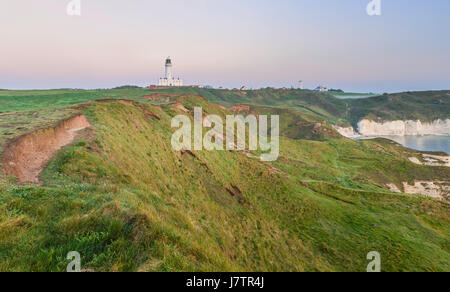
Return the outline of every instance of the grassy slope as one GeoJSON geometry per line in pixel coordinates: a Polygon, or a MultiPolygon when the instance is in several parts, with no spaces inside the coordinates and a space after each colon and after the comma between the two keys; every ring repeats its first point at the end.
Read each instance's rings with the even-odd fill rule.
{"type": "MultiPolygon", "coordinates": [[[[42,174],[45,186],[19,187],[6,181],[0,184],[0,270],[64,270],[67,251],[78,250],[83,256],[83,267],[98,270],[197,271],[240,271],[365,270],[367,252],[375,250],[382,254],[384,271],[407,270],[448,271],[450,267],[450,233],[448,204],[421,197],[392,194],[376,186],[388,181],[398,183],[412,178],[433,179],[449,179],[449,169],[414,165],[408,161],[405,149],[384,140],[357,142],[345,139],[324,139],[317,141],[282,138],[280,159],[271,166],[279,169],[277,174],[266,164],[237,152],[196,152],[192,155],[173,151],[170,145],[170,117],[182,113],[166,105],[161,110],[141,102],[132,106],[119,103],[96,103],[81,110],[94,122],[93,139],[79,142],[62,150],[42,174]],[[155,119],[149,112],[158,115],[162,120],[155,119]]],[[[226,114],[224,110],[201,99],[189,98],[182,100],[186,107],[201,106],[209,113],[226,114]]]]}
{"type": "Polygon", "coordinates": [[[347,100],[351,107],[350,120],[354,125],[363,118],[387,120],[414,120],[431,121],[444,118],[450,118],[450,91],[429,91],[425,92],[411,92],[392,94],[379,96],[366,99],[347,100]]]}
{"type": "Polygon", "coordinates": [[[189,88],[174,88],[154,91],[179,94],[196,94],[204,97],[210,101],[219,103],[228,106],[239,104],[246,104],[294,109],[300,112],[318,117],[335,123],[356,122],[364,118],[390,120],[419,119],[425,121],[445,118],[449,118],[450,110],[450,91],[409,92],[376,96],[371,96],[367,98],[358,98],[340,99],[335,97],[330,93],[321,93],[304,90],[275,90],[239,91],[189,88]]]}
{"type": "Polygon", "coordinates": [[[238,106],[238,109],[232,108],[235,113],[245,116],[252,114],[255,115],[278,115],[281,117],[280,122],[280,135],[293,139],[303,139],[319,141],[323,141],[330,137],[336,138],[341,136],[332,128],[330,124],[316,116],[302,113],[293,109],[276,108],[257,106],[249,106],[248,109],[243,109],[238,106]]]}
{"type": "Polygon", "coordinates": [[[143,89],[97,90],[79,90],[61,89],[59,90],[5,91],[0,91],[0,154],[2,151],[3,146],[11,140],[30,131],[39,127],[47,127],[56,123],[56,122],[69,117],[78,111],[76,105],[101,99],[121,99],[138,100],[143,101],[141,97],[150,91],[143,89]]]}
{"type": "Polygon", "coordinates": [[[347,109],[346,101],[338,99],[328,94],[315,92],[307,90],[282,90],[268,89],[251,91],[224,90],[192,88],[172,88],[168,89],[152,91],[157,93],[197,95],[201,96],[212,102],[221,104],[228,107],[233,105],[244,104],[249,104],[261,106],[268,106],[278,108],[287,108],[294,109],[302,113],[315,116],[323,120],[336,121],[340,119],[346,115],[347,109]]]}
{"type": "Polygon", "coordinates": [[[190,88],[172,88],[163,90],[133,89],[99,90],[66,90],[4,91],[0,91],[0,113],[32,110],[48,108],[60,108],[94,100],[110,98],[140,100],[141,96],[156,93],[200,95],[210,101],[227,106],[242,104],[248,104],[293,109],[301,113],[334,123],[344,125],[355,124],[363,118],[389,120],[408,119],[428,121],[443,118],[449,118],[450,108],[450,91],[411,92],[385,95],[359,99],[339,99],[328,93],[320,93],[307,90],[274,90],[270,89],[251,91],[242,91],[190,88]]]}
{"type": "Polygon", "coordinates": [[[319,93],[306,90],[275,90],[239,91],[189,88],[173,88],[154,92],[178,94],[194,94],[202,96],[210,101],[229,106],[239,104],[245,104],[293,109],[301,113],[312,116],[322,120],[326,120],[332,123],[347,126],[351,124],[356,126],[357,122],[365,118],[376,120],[404,120],[409,119],[427,121],[450,118],[450,91],[410,92],[354,99],[356,98],[340,99],[329,93],[319,93]]]}

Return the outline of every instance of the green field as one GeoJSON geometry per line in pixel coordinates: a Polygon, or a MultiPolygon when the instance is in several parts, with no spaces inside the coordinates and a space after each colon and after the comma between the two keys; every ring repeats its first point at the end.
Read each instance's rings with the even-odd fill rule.
{"type": "Polygon", "coordinates": [[[448,203],[422,196],[391,193],[385,186],[390,182],[402,189],[402,183],[417,180],[450,181],[450,168],[415,165],[408,159],[420,154],[385,139],[355,141],[343,138],[332,129],[331,123],[349,124],[359,118],[379,113],[388,119],[405,116],[397,107],[415,108],[418,117],[433,111],[433,117],[448,117],[448,92],[429,94],[373,97],[362,103],[358,100],[341,100],[327,94],[296,90],[237,91],[187,88],[175,88],[161,91],[142,89],[101,90],[0,91],[0,150],[14,138],[33,129],[46,127],[79,111],[91,121],[92,127],[83,131],[74,143],[61,149],[40,175],[43,185],[24,185],[5,175],[0,175],[0,271],[64,271],[68,262],[65,258],[69,251],[80,251],[83,269],[90,271],[366,271],[368,252],[377,251],[382,255],[382,271],[450,271],[450,216],[448,203]],[[272,163],[261,162],[248,153],[229,151],[207,151],[177,152],[170,146],[172,117],[185,112],[169,104],[180,101],[189,111],[200,105],[206,113],[223,116],[233,112],[218,105],[252,104],[248,113],[280,115],[282,134],[279,159],[272,163]],[[135,101],[130,105],[114,101],[95,102],[99,99],[126,99],[135,101]],[[151,101],[141,97],[160,92],[160,97],[151,101]]]}
{"type": "Polygon", "coordinates": [[[100,99],[114,98],[121,99],[119,98],[137,100],[141,98],[147,91],[143,89],[119,90],[78,90],[62,89],[60,90],[44,90],[22,91],[0,91],[0,113],[12,112],[19,111],[36,110],[44,108],[60,108],[92,101],[100,99]]]}
{"type": "Polygon", "coordinates": [[[328,93],[337,98],[344,99],[355,99],[368,98],[378,96],[381,94],[369,93],[359,93],[341,92],[330,92],[328,93]]]}

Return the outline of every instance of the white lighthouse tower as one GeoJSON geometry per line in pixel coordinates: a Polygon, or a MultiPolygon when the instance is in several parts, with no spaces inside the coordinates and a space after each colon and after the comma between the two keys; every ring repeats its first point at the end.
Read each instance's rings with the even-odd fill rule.
{"type": "Polygon", "coordinates": [[[183,86],[183,82],[180,78],[174,79],[172,73],[172,65],[173,67],[172,61],[170,57],[168,57],[165,62],[165,71],[164,78],[160,78],[159,82],[159,86],[168,87],[178,87],[183,86]]]}
{"type": "Polygon", "coordinates": [[[164,78],[167,79],[173,79],[172,76],[172,62],[169,56],[166,60],[165,65],[165,73],[164,78]]]}

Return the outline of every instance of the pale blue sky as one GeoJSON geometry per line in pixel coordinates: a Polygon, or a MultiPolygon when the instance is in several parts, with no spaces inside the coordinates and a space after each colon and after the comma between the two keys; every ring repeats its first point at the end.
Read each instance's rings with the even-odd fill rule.
{"type": "Polygon", "coordinates": [[[0,0],[0,88],[58,88],[63,87],[100,88],[126,84],[145,85],[155,83],[162,74],[164,58],[170,55],[174,62],[174,74],[184,79],[186,84],[210,84],[216,86],[237,87],[245,84],[250,87],[296,85],[298,80],[303,79],[306,87],[311,88],[321,84],[350,91],[371,91],[375,92],[435,89],[450,89],[450,0],[382,0],[382,15],[369,17],[366,13],[366,7],[370,0],[178,0],[153,1],[133,0],[81,0],[83,14],[77,18],[66,15],[66,6],[71,0],[0,0]]]}

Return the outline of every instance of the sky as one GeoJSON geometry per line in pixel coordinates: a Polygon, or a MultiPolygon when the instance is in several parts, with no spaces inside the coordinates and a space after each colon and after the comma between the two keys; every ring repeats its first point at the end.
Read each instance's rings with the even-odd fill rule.
{"type": "Polygon", "coordinates": [[[77,88],[106,88],[127,84],[144,86],[157,83],[164,73],[164,58],[172,56],[174,75],[183,79],[186,84],[197,84],[231,88],[245,85],[250,88],[297,86],[302,79],[306,88],[314,88],[319,85],[356,92],[395,92],[402,91],[450,89],[450,0],[381,0],[381,16],[369,16],[365,9],[371,0],[129,0],[81,0],[81,16],[67,15],[67,6],[73,0],[0,0],[0,88],[15,89],[77,88]]]}

